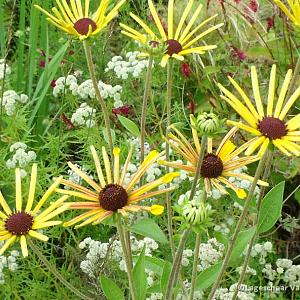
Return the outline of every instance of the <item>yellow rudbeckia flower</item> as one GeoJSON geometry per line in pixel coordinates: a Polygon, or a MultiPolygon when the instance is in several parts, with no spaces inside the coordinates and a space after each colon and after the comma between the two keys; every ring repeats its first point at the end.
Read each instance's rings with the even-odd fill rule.
{"type": "Polygon", "coordinates": [[[201,33],[198,32],[205,25],[215,18],[217,15],[212,16],[199,24],[192,31],[192,28],[199,16],[203,5],[199,4],[188,22],[186,22],[195,2],[194,0],[189,0],[181,16],[178,26],[174,26],[174,0],[169,0],[168,5],[168,15],[167,30],[163,25],[152,1],[153,0],[148,0],[148,4],[153,18],[159,34],[158,35],[143,21],[137,16],[131,13],[130,15],[142,28],[144,32],[140,32],[124,24],[119,24],[123,29],[122,33],[137,41],[143,45],[147,46],[151,45],[154,47],[158,45],[157,43],[162,43],[166,45],[167,49],[161,60],[161,65],[165,66],[170,57],[183,61],[185,56],[192,53],[203,54],[208,50],[214,49],[218,46],[214,45],[196,46],[194,45],[205,36],[223,25],[223,23],[215,25],[206,30],[201,33]]]}
{"type": "Polygon", "coordinates": [[[163,214],[164,206],[156,205],[149,207],[137,205],[137,203],[145,199],[153,197],[173,190],[175,186],[151,192],[155,188],[172,181],[175,177],[180,176],[178,172],[169,173],[152,182],[136,188],[136,185],[140,179],[151,166],[159,158],[164,154],[156,151],[150,152],[128,183],[125,183],[125,178],[132,155],[132,149],[130,150],[123,169],[120,173],[120,148],[114,148],[113,155],[114,158],[113,169],[112,169],[106,149],[102,146],[102,155],[106,177],[104,176],[99,157],[94,147],[90,146],[98,177],[97,182],[92,179],[85,173],[69,161],[68,166],[85,181],[91,188],[91,190],[80,185],[67,180],[62,180],[62,184],[71,188],[73,190],[57,189],[57,192],[64,194],[71,195],[83,200],[83,202],[76,202],[70,203],[70,209],[85,210],[89,210],[65,223],[64,226],[70,226],[85,220],[74,228],[78,228],[91,223],[98,224],[102,221],[116,212],[126,215],[127,212],[136,212],[142,210],[148,211],[155,215],[163,214]]]}
{"type": "Polygon", "coordinates": [[[49,188],[33,209],[33,204],[35,197],[35,191],[37,175],[37,166],[35,163],[32,168],[30,187],[26,205],[24,209],[22,197],[21,178],[20,169],[16,169],[16,205],[14,210],[11,209],[0,191],[0,201],[3,211],[0,211],[0,241],[6,241],[0,250],[0,256],[17,240],[19,240],[21,245],[22,253],[24,257],[28,256],[27,241],[28,238],[36,238],[44,242],[48,241],[48,237],[38,231],[41,229],[57,225],[62,223],[62,221],[50,221],[55,217],[67,209],[68,205],[63,203],[69,196],[64,196],[53,202],[44,210],[40,211],[42,207],[60,183],[62,178],[57,179],[49,188]]]}
{"type": "Polygon", "coordinates": [[[260,147],[258,155],[262,156],[270,143],[271,143],[286,155],[289,156],[293,155],[300,156],[300,146],[295,142],[300,141],[300,114],[299,114],[286,121],[286,116],[293,105],[300,95],[300,86],[296,89],[289,99],[285,100],[292,76],[292,70],[288,70],[281,88],[276,105],[276,107],[274,101],[276,85],[276,65],[273,65],[270,76],[269,89],[267,100],[263,102],[260,94],[257,73],[255,66],[251,66],[251,74],[252,84],[255,106],[247,95],[238,84],[235,80],[230,77],[228,78],[240,96],[236,96],[219,83],[219,87],[224,94],[220,96],[245,120],[246,124],[229,120],[227,123],[231,125],[236,126],[256,136],[248,142],[248,146],[246,151],[246,155],[251,155],[260,147]],[[267,104],[266,110],[264,107],[264,102],[267,104]]]}
{"type": "Polygon", "coordinates": [[[275,3],[284,13],[296,26],[300,26],[300,1],[298,0],[290,0],[286,1],[288,2],[289,10],[288,8],[282,1],[278,0],[274,0],[275,3]]]}
{"type": "MultiPolygon", "coordinates": [[[[204,181],[206,191],[209,195],[211,192],[211,186],[213,186],[223,194],[228,194],[224,186],[226,186],[234,190],[239,198],[245,198],[247,194],[244,190],[237,187],[226,178],[233,177],[247,180],[251,182],[253,181],[253,177],[243,173],[237,173],[233,171],[237,169],[259,160],[259,156],[245,157],[238,157],[245,149],[248,145],[247,143],[238,148],[230,141],[231,137],[236,133],[237,129],[233,127],[223,139],[216,151],[213,151],[213,140],[208,138],[207,150],[202,163],[200,174],[204,181]]],[[[188,163],[187,165],[164,161],[160,161],[160,163],[170,167],[180,169],[188,172],[191,176],[195,175],[197,168],[197,164],[201,150],[201,146],[197,132],[193,123],[191,118],[191,124],[194,146],[190,143],[180,131],[173,125],[171,128],[175,133],[169,133],[169,140],[165,139],[176,152],[182,156],[188,163]]],[[[258,185],[268,186],[268,183],[259,180],[258,185]]]]}
{"type": "Polygon", "coordinates": [[[97,34],[104,29],[107,25],[118,13],[118,9],[124,4],[126,0],[122,0],[106,15],[107,11],[110,1],[111,0],[102,0],[98,6],[98,8],[94,14],[90,16],[90,0],[85,0],[83,6],[81,0],[56,0],[58,8],[54,7],[52,9],[53,15],[48,12],[38,5],[33,5],[38,9],[46,15],[48,21],[60,29],[83,40],[89,37],[97,34]]]}

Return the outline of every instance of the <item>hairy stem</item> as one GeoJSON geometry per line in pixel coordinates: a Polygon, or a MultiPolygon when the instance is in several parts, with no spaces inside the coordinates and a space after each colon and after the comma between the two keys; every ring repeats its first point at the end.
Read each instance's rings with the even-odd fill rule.
{"type": "MultiPolygon", "coordinates": [[[[173,60],[168,60],[167,71],[167,93],[166,102],[167,112],[166,133],[166,137],[168,140],[169,129],[170,131],[171,119],[171,114],[172,94],[173,72],[173,60]]],[[[169,191],[165,196],[166,196],[167,215],[168,221],[168,227],[169,241],[172,255],[173,259],[175,255],[175,249],[173,235],[173,229],[172,218],[173,216],[171,204],[171,199],[169,191]]],[[[166,143],[166,161],[170,161],[170,147],[168,143],[166,143]]],[[[169,172],[169,167],[167,167],[167,172],[169,172]]]]}
{"type": "Polygon", "coordinates": [[[143,162],[145,155],[145,150],[144,143],[145,145],[146,127],[146,123],[147,109],[148,99],[150,94],[151,88],[153,61],[153,59],[151,55],[148,62],[147,73],[146,72],[145,86],[143,100],[142,110],[141,121],[141,163],[143,162]]]}
{"type": "Polygon", "coordinates": [[[186,229],[183,233],[177,250],[174,259],[171,272],[170,275],[166,291],[165,299],[168,300],[172,300],[173,296],[173,289],[177,281],[179,275],[183,251],[187,240],[190,229],[186,229]]]}
{"type": "Polygon", "coordinates": [[[35,246],[31,239],[29,239],[27,240],[29,245],[33,251],[41,261],[47,268],[62,284],[76,295],[81,299],[88,300],[92,298],[85,295],[76,288],[59,273],[55,266],[51,264],[48,260],[38,248],[38,247],[35,246]]]}
{"type": "Polygon", "coordinates": [[[124,228],[121,222],[121,216],[117,212],[116,217],[116,225],[118,232],[121,244],[125,262],[127,271],[127,275],[129,284],[129,287],[131,295],[131,299],[133,300],[137,300],[136,291],[134,285],[134,283],[132,271],[132,263],[131,253],[128,252],[128,246],[127,246],[124,228]]]}
{"type": "MultiPolygon", "coordinates": [[[[257,236],[257,230],[254,235],[250,241],[248,249],[245,258],[242,268],[242,269],[238,282],[236,289],[232,298],[232,300],[236,300],[240,287],[243,282],[249,262],[250,261],[252,248],[256,240],[257,236]]],[[[269,176],[272,163],[272,159],[273,153],[269,150],[267,150],[267,157],[265,165],[265,171],[263,175],[262,180],[266,180],[269,176]]],[[[257,204],[256,209],[257,211],[254,224],[257,229],[258,222],[258,218],[259,212],[261,205],[265,192],[265,188],[263,187],[262,186],[260,193],[257,204]]]]}
{"type": "Polygon", "coordinates": [[[89,41],[84,40],[83,43],[86,58],[89,71],[95,92],[96,97],[99,102],[103,113],[105,124],[108,141],[110,149],[111,155],[113,154],[113,142],[111,132],[111,128],[109,115],[108,110],[106,104],[101,95],[98,85],[95,68],[93,61],[92,55],[91,48],[88,42],[89,41]]]}
{"type": "Polygon", "coordinates": [[[190,293],[189,298],[191,300],[195,299],[194,298],[194,292],[196,283],[197,273],[198,263],[200,246],[201,238],[200,232],[196,234],[196,239],[194,251],[193,269],[192,276],[190,293]]]}
{"type": "Polygon", "coordinates": [[[252,183],[246,200],[245,203],[243,211],[239,219],[234,232],[228,243],[227,249],[225,255],[221,269],[216,280],[208,297],[208,300],[212,300],[223,278],[229,263],[230,257],[233,250],[234,244],[242,228],[243,223],[245,219],[249,209],[250,203],[252,199],[254,194],[255,188],[259,179],[263,173],[268,154],[267,155],[267,150],[261,159],[258,166],[252,183]]]}

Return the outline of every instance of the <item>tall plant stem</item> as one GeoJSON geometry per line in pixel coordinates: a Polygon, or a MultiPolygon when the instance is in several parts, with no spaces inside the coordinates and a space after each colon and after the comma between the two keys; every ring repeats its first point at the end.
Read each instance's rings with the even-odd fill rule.
{"type": "MultiPolygon", "coordinates": [[[[165,135],[168,140],[168,135],[170,130],[171,120],[171,115],[172,95],[173,73],[173,60],[168,60],[167,69],[167,87],[166,108],[167,112],[166,133],[165,135]]],[[[173,259],[175,255],[175,248],[173,236],[173,229],[172,218],[173,216],[171,204],[171,199],[169,191],[166,195],[167,216],[168,220],[168,227],[169,241],[172,255],[173,259]]],[[[166,145],[166,160],[169,161],[170,159],[170,146],[167,142],[166,145]]],[[[167,167],[167,172],[169,172],[169,167],[167,167]]]]}
{"type": "Polygon", "coordinates": [[[212,300],[216,291],[220,284],[222,280],[229,262],[231,254],[232,253],[234,244],[241,230],[244,221],[248,212],[251,200],[252,200],[257,183],[263,173],[268,154],[267,155],[267,150],[261,159],[257,168],[256,171],[253,181],[251,185],[250,190],[246,199],[243,211],[239,219],[234,232],[228,243],[227,249],[225,255],[221,269],[216,280],[208,297],[208,300],[212,300]]]}
{"type": "Polygon", "coordinates": [[[151,88],[152,74],[153,62],[153,58],[151,55],[149,58],[146,76],[145,81],[145,85],[144,92],[142,109],[141,122],[141,163],[143,162],[145,155],[145,145],[144,147],[145,142],[146,130],[145,131],[146,125],[147,107],[149,95],[150,95],[151,88]]]}
{"type": "MultiPolygon", "coordinates": [[[[254,235],[250,241],[249,245],[244,262],[243,264],[241,273],[238,282],[237,287],[232,298],[232,300],[236,300],[240,287],[243,282],[249,262],[250,261],[252,248],[254,244],[257,237],[257,230],[254,235]]],[[[267,158],[265,166],[265,171],[263,175],[262,180],[266,180],[269,176],[272,163],[272,158],[273,154],[270,150],[266,150],[269,152],[267,154],[267,158]]],[[[262,186],[259,196],[256,207],[257,209],[254,225],[257,229],[259,212],[261,205],[265,192],[265,188],[263,187],[262,186]]]]}
{"type": "Polygon", "coordinates": [[[69,282],[59,273],[55,266],[53,266],[38,248],[38,247],[35,246],[31,239],[29,239],[27,240],[29,245],[33,251],[41,261],[47,268],[62,284],[76,295],[81,299],[88,300],[89,300],[92,298],[87,296],[82,293],[69,282]]]}
{"type": "Polygon", "coordinates": [[[131,253],[128,252],[129,249],[126,242],[125,233],[123,226],[121,222],[121,216],[117,212],[116,217],[116,225],[118,232],[121,244],[124,257],[127,271],[127,275],[129,284],[129,287],[131,295],[131,299],[133,300],[137,300],[136,291],[134,285],[134,283],[132,271],[132,262],[131,264],[132,259],[130,258],[131,254],[131,253]]]}
{"type": "Polygon", "coordinates": [[[287,96],[286,99],[288,99],[291,95],[291,94],[294,90],[297,78],[299,74],[300,70],[300,54],[299,54],[296,65],[294,70],[292,79],[290,85],[289,91],[287,96]]]}
{"type": "Polygon", "coordinates": [[[96,97],[100,104],[101,108],[104,118],[107,135],[109,145],[110,149],[111,155],[113,154],[113,144],[111,132],[111,128],[108,110],[105,102],[101,95],[98,85],[97,79],[96,77],[96,73],[93,61],[91,48],[88,41],[84,40],[83,43],[86,58],[89,71],[95,92],[96,97]]]}
{"type": "Polygon", "coordinates": [[[194,294],[196,282],[198,266],[199,252],[200,248],[201,236],[199,232],[196,235],[195,247],[194,252],[193,269],[192,276],[190,293],[189,298],[189,300],[193,300],[194,298],[194,294]]]}
{"type": "Polygon", "coordinates": [[[167,300],[171,300],[173,297],[173,289],[179,275],[183,251],[187,240],[190,229],[186,229],[183,233],[177,250],[174,259],[167,287],[165,299],[167,300]]]}

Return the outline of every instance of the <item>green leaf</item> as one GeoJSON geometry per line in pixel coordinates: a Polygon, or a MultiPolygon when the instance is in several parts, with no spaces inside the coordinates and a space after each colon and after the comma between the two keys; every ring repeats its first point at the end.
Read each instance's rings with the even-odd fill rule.
{"type": "Polygon", "coordinates": [[[134,136],[138,137],[140,136],[140,132],[139,128],[134,122],[127,118],[123,116],[119,115],[118,114],[118,118],[121,123],[127,130],[128,131],[134,136]]]}
{"type": "Polygon", "coordinates": [[[232,263],[236,261],[240,256],[244,250],[251,239],[254,235],[256,231],[256,227],[254,226],[250,228],[239,233],[235,242],[234,245],[230,258],[230,262],[232,263]]]}
{"type": "Polygon", "coordinates": [[[134,267],[133,272],[133,278],[136,292],[137,296],[137,299],[142,300],[144,300],[146,296],[147,286],[147,278],[145,270],[145,246],[139,257],[134,267]]]}
{"type": "Polygon", "coordinates": [[[164,233],[156,223],[154,220],[147,218],[148,219],[143,219],[141,220],[129,227],[129,230],[138,234],[149,237],[159,242],[166,244],[168,243],[168,241],[164,233]]]}
{"type": "Polygon", "coordinates": [[[216,280],[220,271],[222,266],[222,262],[218,262],[218,263],[208,268],[203,271],[197,276],[195,290],[197,291],[206,289],[212,285],[216,280]]]}
{"type": "Polygon", "coordinates": [[[46,66],[43,73],[40,78],[37,84],[36,89],[32,98],[32,103],[33,101],[34,108],[31,114],[28,124],[29,127],[31,127],[33,123],[37,113],[39,110],[45,99],[45,97],[52,81],[60,65],[65,53],[68,48],[70,42],[66,42],[55,55],[52,59],[46,66]]]}
{"type": "Polygon", "coordinates": [[[164,295],[165,293],[167,288],[168,282],[170,275],[172,267],[171,263],[166,261],[164,265],[163,271],[160,282],[161,290],[164,295]]]}
{"type": "Polygon", "coordinates": [[[208,66],[203,69],[205,75],[207,75],[214,74],[219,72],[221,68],[219,67],[212,66],[208,66]]]}
{"type": "Polygon", "coordinates": [[[164,260],[159,258],[147,256],[145,256],[145,264],[146,268],[150,270],[159,276],[161,276],[162,275],[165,262],[164,260]]]}
{"type": "Polygon", "coordinates": [[[262,233],[267,231],[271,229],[275,224],[280,217],[283,203],[284,190],[285,184],[286,183],[282,182],[277,185],[271,190],[269,192],[264,198],[262,201],[258,217],[258,233],[262,233]]]}
{"type": "MultiPolygon", "coordinates": [[[[102,131],[104,139],[109,146],[109,141],[106,128],[102,128],[102,131]]],[[[111,135],[113,143],[115,142],[116,138],[115,132],[112,128],[110,131],[111,131],[111,135]]]]}
{"type": "Polygon", "coordinates": [[[117,286],[115,282],[109,278],[104,276],[101,276],[100,279],[101,289],[102,287],[103,292],[108,300],[125,300],[124,295],[121,289],[117,286]]]}

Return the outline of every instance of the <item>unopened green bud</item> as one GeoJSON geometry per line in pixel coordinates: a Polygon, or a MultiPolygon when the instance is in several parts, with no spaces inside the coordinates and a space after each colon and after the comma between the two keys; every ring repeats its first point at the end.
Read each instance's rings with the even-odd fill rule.
{"type": "Polygon", "coordinates": [[[183,215],[185,219],[189,224],[193,226],[198,225],[205,224],[208,218],[211,207],[209,204],[205,204],[204,202],[197,203],[194,201],[190,201],[192,202],[187,203],[183,209],[183,215]]]}
{"type": "Polygon", "coordinates": [[[219,129],[220,127],[220,123],[219,119],[216,114],[215,114],[211,112],[209,113],[205,112],[197,116],[196,123],[197,126],[200,132],[204,134],[212,134],[216,133],[219,129]]]}
{"type": "Polygon", "coordinates": [[[141,48],[142,52],[149,54],[149,55],[154,57],[157,56],[161,56],[166,52],[167,46],[163,42],[152,39],[149,39],[146,44],[141,48]]]}

